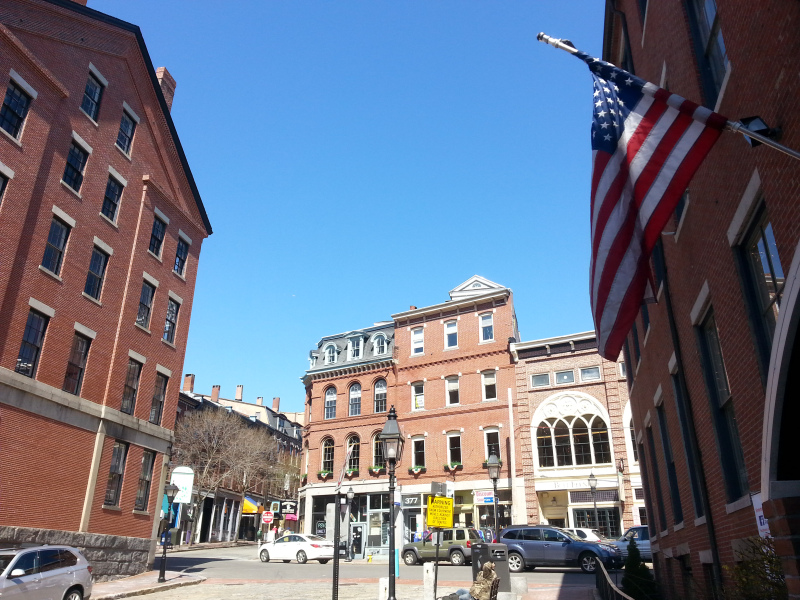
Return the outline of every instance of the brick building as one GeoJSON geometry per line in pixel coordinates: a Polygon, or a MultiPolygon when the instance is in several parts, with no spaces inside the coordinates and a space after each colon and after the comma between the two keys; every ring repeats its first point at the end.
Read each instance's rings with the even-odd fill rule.
{"type": "Polygon", "coordinates": [[[5,91],[0,117],[0,447],[0,543],[39,542],[66,543],[85,548],[99,578],[138,573],[152,560],[159,517],[165,455],[171,442],[201,243],[212,231],[170,114],[176,82],[164,68],[154,70],[139,28],[67,0],[4,0],[0,6],[0,74],[5,91]],[[46,510],[31,510],[32,500],[57,498],[46,510]]]}
{"type": "Polygon", "coordinates": [[[306,386],[306,434],[304,443],[307,484],[300,492],[304,531],[313,533],[325,517],[348,446],[354,445],[343,489],[352,487],[356,496],[352,506],[351,528],[361,527],[363,541],[362,553],[387,552],[390,502],[385,464],[376,437],[383,427],[390,405],[396,408],[400,426],[406,436],[405,449],[397,470],[399,514],[397,525],[406,540],[425,527],[425,505],[431,482],[448,482],[455,499],[455,523],[472,526],[491,526],[494,520],[491,503],[492,486],[483,463],[494,452],[504,462],[498,485],[500,524],[525,521],[524,483],[517,465],[512,407],[512,392],[515,376],[507,345],[519,338],[511,290],[476,275],[451,291],[447,302],[394,314],[391,321],[322,339],[310,355],[311,365],[304,378],[306,386]]]}
{"type": "Polygon", "coordinates": [[[599,356],[594,331],[578,334],[511,344],[510,350],[516,364],[516,406],[523,471],[525,475],[527,514],[527,523],[547,523],[558,526],[599,528],[606,537],[618,537],[628,527],[647,523],[640,469],[633,434],[631,410],[628,400],[624,363],[605,360],[599,356]],[[588,481],[592,473],[597,479],[596,494],[592,494],[588,481]],[[599,524],[594,516],[595,500],[599,524]]]}
{"type": "MultiPolygon", "coordinates": [[[[798,390],[800,383],[800,353],[797,335],[800,276],[800,206],[797,199],[800,162],[768,147],[750,148],[742,137],[724,133],[696,174],[674,216],[662,234],[653,257],[658,303],[645,306],[628,336],[625,352],[639,456],[642,462],[657,576],[667,597],[691,597],[697,589],[710,596],[717,584],[730,584],[723,568],[737,562],[747,538],[759,535],[757,512],[761,501],[785,568],[791,596],[800,596],[798,549],[800,545],[800,473],[793,440],[798,390]]],[[[800,53],[800,4],[768,0],[757,5],[741,0],[663,2],[618,0],[607,3],[603,58],[733,119],[758,115],[771,126],[782,128],[781,144],[800,149],[797,102],[800,90],[795,59],[800,53]]]]}

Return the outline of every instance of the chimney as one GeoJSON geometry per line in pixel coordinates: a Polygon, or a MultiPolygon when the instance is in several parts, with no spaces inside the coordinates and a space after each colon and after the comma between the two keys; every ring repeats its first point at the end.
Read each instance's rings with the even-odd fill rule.
{"type": "Polygon", "coordinates": [[[281,397],[273,397],[272,410],[275,412],[279,412],[280,398],[281,397]]]}
{"type": "Polygon", "coordinates": [[[212,393],[211,397],[212,401],[217,402],[219,399],[220,389],[220,385],[215,385],[213,386],[212,387],[212,393]]]}
{"type": "Polygon", "coordinates": [[[416,306],[412,305],[410,306],[410,310],[416,310],[417,308],[416,306]]]}
{"type": "Polygon", "coordinates": [[[194,388],[195,374],[188,374],[184,376],[183,390],[181,391],[192,393],[194,388]]]}
{"type": "Polygon", "coordinates": [[[257,397],[257,403],[259,406],[263,406],[263,397],[257,397]]]}
{"type": "Polygon", "coordinates": [[[160,67],[155,71],[168,108],[171,112],[172,105],[176,87],[176,81],[165,67],[160,67]]]}
{"type": "Polygon", "coordinates": [[[237,385],[236,389],[235,400],[240,401],[244,400],[243,399],[243,385],[237,385]]]}

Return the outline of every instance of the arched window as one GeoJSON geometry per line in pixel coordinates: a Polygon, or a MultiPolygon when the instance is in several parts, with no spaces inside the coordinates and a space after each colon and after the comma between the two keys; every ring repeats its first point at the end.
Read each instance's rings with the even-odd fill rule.
{"type": "Polygon", "coordinates": [[[575,461],[576,465],[581,465],[592,464],[591,446],[590,441],[588,428],[585,421],[579,417],[574,422],[572,427],[575,461]]]}
{"type": "Polygon", "coordinates": [[[335,388],[331,387],[326,390],[325,395],[324,418],[327,419],[331,419],[335,418],[336,414],[336,399],[337,393],[335,388]]]}
{"type": "Polygon", "coordinates": [[[387,345],[385,336],[381,335],[376,335],[374,342],[374,355],[381,355],[386,353],[387,345]]]}
{"type": "Polygon", "coordinates": [[[537,429],[537,443],[539,458],[539,463],[540,467],[554,467],[554,462],[553,445],[550,425],[546,422],[542,422],[537,429]]]}
{"type": "Polygon", "coordinates": [[[359,383],[355,383],[350,386],[349,397],[349,416],[360,416],[361,412],[361,387],[359,383]]]}
{"type": "Polygon", "coordinates": [[[387,408],[387,385],[385,380],[381,379],[376,381],[374,387],[374,413],[386,412],[387,408]]]}
{"type": "Polygon", "coordinates": [[[322,459],[321,470],[327,472],[333,472],[334,458],[334,441],[330,438],[326,438],[322,444],[322,459]]]}
{"type": "Polygon", "coordinates": [[[332,364],[336,362],[336,347],[332,344],[327,346],[325,350],[325,364],[332,364]]]}
{"type": "Polygon", "coordinates": [[[573,464],[569,427],[563,420],[558,420],[554,428],[555,446],[557,466],[568,466],[573,464]]]}
{"type": "Polygon", "coordinates": [[[632,449],[633,453],[633,458],[634,462],[638,462],[638,451],[635,432],[634,427],[633,420],[631,419],[629,428],[631,440],[632,449]]]}
{"type": "Polygon", "coordinates": [[[599,416],[595,416],[592,423],[592,442],[595,458],[595,464],[600,464],[611,463],[611,455],[607,425],[599,416]]]}
{"type": "Polygon", "coordinates": [[[383,453],[383,445],[379,438],[377,434],[373,438],[372,447],[373,445],[373,467],[381,468],[385,468],[386,465],[383,453]]]}
{"type": "Polygon", "coordinates": [[[360,454],[360,438],[356,435],[352,435],[347,440],[347,448],[350,455],[348,460],[347,469],[357,471],[359,470],[360,454]]]}

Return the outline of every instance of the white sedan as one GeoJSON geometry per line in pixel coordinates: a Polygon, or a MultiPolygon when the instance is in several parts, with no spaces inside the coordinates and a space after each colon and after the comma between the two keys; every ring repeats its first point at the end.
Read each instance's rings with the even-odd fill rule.
{"type": "Polygon", "coordinates": [[[291,533],[283,536],[272,542],[265,542],[259,546],[259,557],[262,562],[268,562],[272,560],[282,560],[287,563],[294,559],[300,564],[304,564],[309,560],[317,560],[323,565],[334,557],[334,547],[333,542],[314,535],[299,534],[291,533]]]}

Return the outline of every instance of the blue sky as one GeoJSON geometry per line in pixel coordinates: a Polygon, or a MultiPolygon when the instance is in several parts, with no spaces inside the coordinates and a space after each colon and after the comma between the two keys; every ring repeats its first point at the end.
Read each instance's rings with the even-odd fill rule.
{"type": "Polygon", "coordinates": [[[203,243],[184,372],[196,374],[196,391],[207,393],[220,383],[223,397],[233,397],[236,384],[244,384],[245,401],[280,396],[283,410],[303,410],[304,389],[299,379],[308,367],[308,353],[322,336],[367,326],[408,308],[445,301],[449,290],[476,273],[512,288],[523,340],[593,329],[588,300],[591,79],[587,68],[572,56],[536,41],[538,31],[569,38],[581,49],[599,56],[602,42],[603,3],[595,0],[486,2],[472,0],[220,1],[89,0],[90,7],[140,25],[155,66],[166,66],[178,82],[172,114],[215,233],[203,243]]]}

